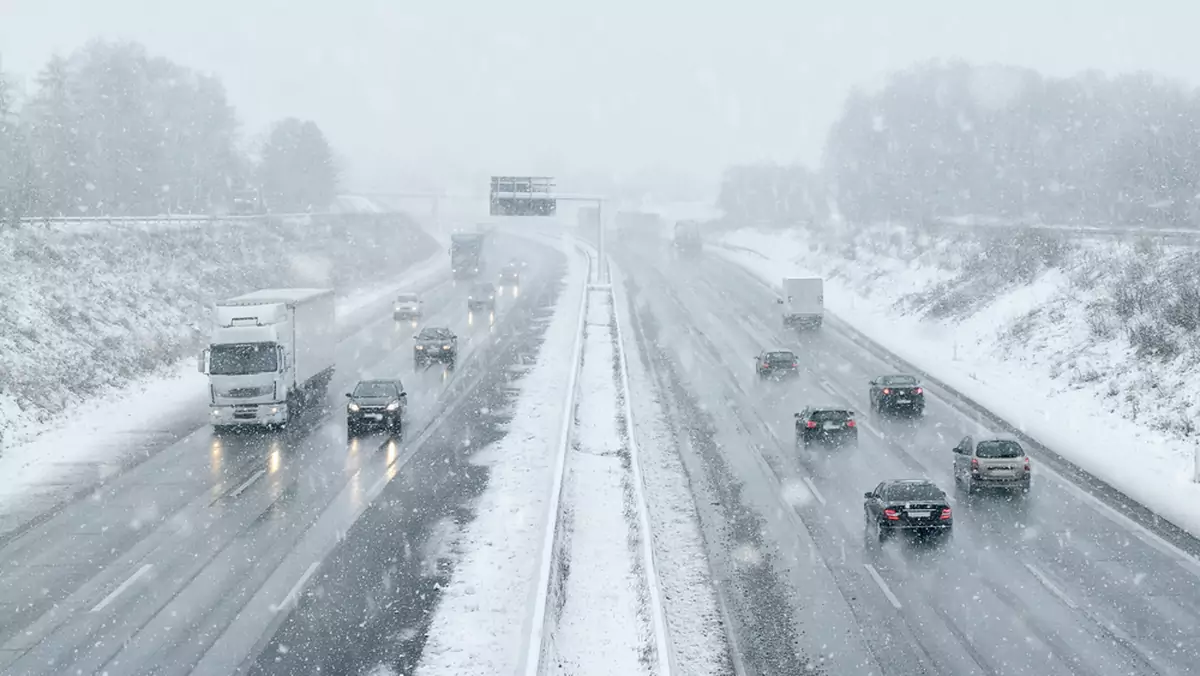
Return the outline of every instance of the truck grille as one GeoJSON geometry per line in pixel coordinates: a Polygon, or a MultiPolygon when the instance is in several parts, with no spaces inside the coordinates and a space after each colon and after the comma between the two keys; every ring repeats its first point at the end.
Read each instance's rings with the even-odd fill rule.
{"type": "Polygon", "coordinates": [[[240,388],[232,388],[223,393],[223,396],[230,398],[248,398],[266,395],[272,391],[272,388],[266,387],[244,387],[240,388]]]}
{"type": "Polygon", "coordinates": [[[257,417],[257,405],[234,405],[233,417],[236,419],[253,419],[257,417]]]}

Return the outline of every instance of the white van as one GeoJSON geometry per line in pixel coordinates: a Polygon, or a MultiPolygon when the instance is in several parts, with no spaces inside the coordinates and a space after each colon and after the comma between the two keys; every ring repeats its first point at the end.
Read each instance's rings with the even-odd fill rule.
{"type": "Polygon", "coordinates": [[[783,322],[786,327],[819,328],[823,320],[823,280],[819,278],[784,278],[782,285],[784,296],[777,301],[783,306],[783,322]]]}
{"type": "Polygon", "coordinates": [[[422,316],[422,302],[417,294],[412,292],[405,292],[398,295],[395,301],[393,315],[395,320],[399,321],[406,320],[417,319],[422,316]]]}

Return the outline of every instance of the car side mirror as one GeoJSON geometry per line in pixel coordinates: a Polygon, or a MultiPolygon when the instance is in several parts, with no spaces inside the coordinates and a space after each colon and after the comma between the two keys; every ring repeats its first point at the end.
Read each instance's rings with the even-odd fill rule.
{"type": "Polygon", "coordinates": [[[399,395],[399,397],[403,398],[407,398],[407,393],[405,392],[401,392],[399,395]]]}
{"type": "Polygon", "coordinates": [[[799,419],[801,418],[801,414],[797,412],[798,413],[794,413],[794,418],[798,420],[799,419]]]}
{"type": "Polygon", "coordinates": [[[864,499],[869,499],[873,498],[873,493],[872,492],[868,492],[864,493],[864,499]]]}
{"type": "Polygon", "coordinates": [[[352,398],[352,394],[350,393],[345,393],[345,397],[350,398],[352,398]]]}

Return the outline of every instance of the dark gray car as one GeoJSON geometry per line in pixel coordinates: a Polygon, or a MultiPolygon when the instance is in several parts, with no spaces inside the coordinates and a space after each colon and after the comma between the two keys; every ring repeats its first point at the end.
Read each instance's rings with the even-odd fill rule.
{"type": "Polygon", "coordinates": [[[403,421],[407,406],[407,394],[400,379],[376,379],[360,381],[351,393],[347,393],[347,433],[353,435],[372,427],[380,427],[397,434],[403,432],[403,421]]]}
{"type": "Polygon", "coordinates": [[[479,283],[472,286],[468,296],[468,310],[484,309],[495,310],[496,300],[496,289],[494,285],[490,283],[479,283]]]}
{"type": "Polygon", "coordinates": [[[414,338],[414,367],[424,366],[432,362],[439,362],[446,363],[451,367],[455,366],[457,355],[457,336],[447,327],[424,327],[414,338]]]}

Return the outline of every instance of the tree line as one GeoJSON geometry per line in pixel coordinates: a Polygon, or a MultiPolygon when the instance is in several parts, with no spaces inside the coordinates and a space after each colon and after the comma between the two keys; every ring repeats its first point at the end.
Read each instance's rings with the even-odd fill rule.
{"type": "Polygon", "coordinates": [[[1200,223],[1200,93],[1145,72],[1109,77],[1093,71],[1066,78],[1045,77],[1029,69],[934,61],[894,73],[878,91],[853,90],[828,135],[819,172],[774,165],[735,166],[726,173],[719,204],[733,218],[761,217],[763,212],[784,223],[824,217],[832,204],[851,222],[890,220],[916,221],[967,216],[1052,223],[1194,226],[1200,223]],[[824,194],[825,200],[771,200],[797,194],[824,194]]]}
{"type": "Polygon", "coordinates": [[[149,54],[139,43],[97,40],[66,56],[55,55],[37,75],[31,92],[23,92],[0,71],[0,217],[6,220],[24,217],[103,216],[152,216],[171,213],[208,214],[270,210],[277,212],[324,210],[336,196],[338,174],[329,143],[315,123],[289,118],[273,123],[260,148],[247,148],[240,134],[240,123],[219,79],[149,54]]]}

